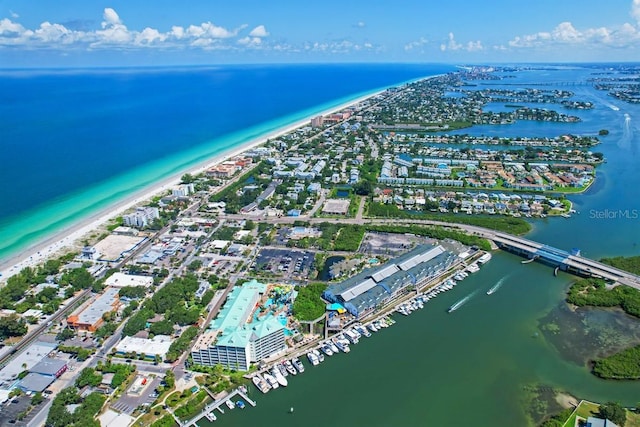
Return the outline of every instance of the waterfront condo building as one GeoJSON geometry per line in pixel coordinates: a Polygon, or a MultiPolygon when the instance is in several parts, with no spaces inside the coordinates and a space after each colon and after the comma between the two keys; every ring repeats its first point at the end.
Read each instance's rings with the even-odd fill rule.
{"type": "Polygon", "coordinates": [[[143,207],[137,208],[134,213],[123,215],[123,219],[124,225],[128,226],[133,227],[143,228],[149,225],[155,219],[159,219],[159,212],[158,208],[154,207],[143,207]]]}
{"type": "Polygon", "coordinates": [[[233,289],[217,317],[213,321],[209,329],[196,342],[192,349],[191,355],[194,363],[199,365],[212,366],[219,364],[229,369],[242,370],[248,370],[251,364],[269,357],[286,349],[284,326],[272,315],[261,317],[254,314],[259,301],[267,289],[266,285],[253,280],[233,289]]]}

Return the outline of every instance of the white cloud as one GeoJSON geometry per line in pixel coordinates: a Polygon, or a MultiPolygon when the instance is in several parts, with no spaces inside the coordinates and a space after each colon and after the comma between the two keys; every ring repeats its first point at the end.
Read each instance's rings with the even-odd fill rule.
{"type": "Polygon", "coordinates": [[[640,23],[640,0],[633,0],[632,3],[630,14],[635,21],[639,23],[640,23]]]}
{"type": "MultiPolygon", "coordinates": [[[[103,10],[102,20],[98,29],[82,31],[69,28],[62,24],[44,22],[34,30],[28,29],[19,23],[6,18],[0,20],[0,48],[8,46],[19,46],[26,49],[37,48],[60,49],[135,49],[153,47],[175,48],[196,47],[208,49],[230,48],[235,45],[232,41],[225,44],[224,40],[238,38],[241,31],[245,30],[248,25],[242,25],[234,29],[229,29],[210,22],[204,22],[198,25],[181,26],[173,25],[169,31],[163,32],[151,27],[146,27],[141,30],[134,30],[127,27],[117,12],[112,8],[108,7],[103,10]]],[[[253,29],[248,37],[242,38],[240,44],[256,46],[262,44],[262,38],[269,35],[264,25],[259,25],[253,29]]]]}
{"type": "Polygon", "coordinates": [[[16,19],[19,18],[19,14],[16,13],[11,10],[9,12],[12,19],[16,19]]]}
{"type": "Polygon", "coordinates": [[[264,25],[260,25],[256,27],[249,33],[250,38],[251,37],[258,38],[262,37],[266,37],[270,35],[269,34],[266,29],[264,25]]]}
{"type": "Polygon", "coordinates": [[[423,37],[422,37],[418,40],[407,43],[404,47],[404,51],[408,51],[419,48],[428,44],[429,40],[423,37]]]}
{"type": "Polygon", "coordinates": [[[249,47],[256,47],[261,45],[263,40],[259,37],[253,37],[247,36],[238,40],[238,44],[249,47]]]}
{"type": "Polygon", "coordinates": [[[469,52],[474,52],[484,50],[484,48],[481,41],[470,41],[465,44],[458,43],[455,39],[454,35],[451,31],[448,35],[448,42],[440,44],[440,50],[444,52],[448,50],[453,51],[463,50],[469,52]]]}
{"type": "Polygon", "coordinates": [[[617,28],[609,28],[603,27],[580,30],[576,29],[571,22],[562,22],[550,32],[540,32],[533,34],[516,37],[508,43],[511,48],[540,48],[560,45],[591,46],[629,47],[636,44],[640,39],[640,34],[637,28],[632,25],[627,23],[617,28]]]}
{"type": "Polygon", "coordinates": [[[14,22],[7,18],[3,18],[5,19],[0,20],[0,36],[6,36],[19,35],[25,32],[25,28],[20,24],[14,22]]]}
{"type": "Polygon", "coordinates": [[[356,25],[356,27],[360,28],[364,28],[366,26],[365,22],[361,21],[359,21],[356,25]]]}
{"type": "Polygon", "coordinates": [[[105,8],[104,10],[103,17],[105,21],[102,24],[103,28],[104,28],[109,25],[117,25],[122,23],[119,17],[119,16],[114,9],[110,8],[105,8]]]}
{"type": "Polygon", "coordinates": [[[508,44],[509,48],[517,49],[536,48],[541,49],[562,46],[570,46],[586,48],[602,47],[623,48],[635,48],[640,40],[640,0],[632,0],[631,5],[630,16],[636,21],[636,25],[627,23],[612,28],[602,27],[578,29],[570,22],[566,21],[559,24],[551,31],[541,31],[537,33],[514,37],[508,44]]]}

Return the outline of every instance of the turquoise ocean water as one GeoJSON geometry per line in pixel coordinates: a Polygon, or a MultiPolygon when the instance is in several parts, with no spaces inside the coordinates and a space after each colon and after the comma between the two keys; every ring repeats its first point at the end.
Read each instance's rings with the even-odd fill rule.
{"type": "Polygon", "coordinates": [[[0,260],[27,250],[33,244],[163,179],[180,173],[214,156],[317,113],[370,93],[407,81],[452,70],[450,66],[418,65],[263,65],[213,67],[68,70],[0,70],[0,90],[5,101],[0,106],[0,131],[4,165],[0,170],[0,198],[6,202],[0,205],[0,260]]]}

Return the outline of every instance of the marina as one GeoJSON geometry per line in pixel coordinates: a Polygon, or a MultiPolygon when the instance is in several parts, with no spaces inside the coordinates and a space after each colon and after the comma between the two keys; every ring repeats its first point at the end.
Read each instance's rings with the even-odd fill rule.
{"type": "Polygon", "coordinates": [[[232,391],[221,399],[215,401],[206,406],[199,415],[189,421],[184,423],[179,423],[180,427],[192,427],[190,426],[198,427],[197,422],[204,418],[210,422],[214,422],[218,419],[214,411],[218,410],[221,414],[225,414],[224,410],[222,406],[227,406],[227,408],[231,410],[237,407],[241,409],[245,408],[247,402],[251,407],[256,407],[256,402],[248,397],[246,388],[244,392],[241,387],[232,391]]]}

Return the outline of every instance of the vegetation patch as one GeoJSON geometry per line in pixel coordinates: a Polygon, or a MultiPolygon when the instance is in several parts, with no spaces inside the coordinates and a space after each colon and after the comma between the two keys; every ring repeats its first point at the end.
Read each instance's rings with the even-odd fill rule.
{"type": "Polygon", "coordinates": [[[627,286],[617,286],[612,289],[607,289],[605,282],[601,279],[588,278],[579,280],[572,285],[567,296],[566,301],[577,306],[616,307],[622,308],[628,314],[640,318],[640,291],[627,286]]]}
{"type": "Polygon", "coordinates": [[[640,379],[640,345],[626,349],[620,352],[605,358],[594,361],[593,373],[599,377],[606,379],[640,379]]]}
{"type": "Polygon", "coordinates": [[[415,225],[365,225],[366,231],[371,231],[393,233],[408,233],[417,235],[430,237],[436,239],[452,239],[469,246],[477,246],[481,249],[487,251],[491,250],[491,246],[488,240],[482,238],[477,236],[469,235],[459,231],[451,230],[440,227],[435,227],[415,225]]]}
{"type": "Polygon", "coordinates": [[[531,230],[531,225],[525,220],[521,218],[498,216],[459,215],[448,213],[426,212],[411,212],[400,209],[395,204],[370,203],[368,209],[368,215],[372,217],[398,218],[402,219],[425,220],[439,221],[471,225],[504,232],[516,235],[521,235],[525,234],[531,230]]]}
{"type": "Polygon", "coordinates": [[[312,283],[308,285],[300,287],[296,287],[298,294],[293,305],[293,314],[298,320],[305,321],[311,321],[316,319],[324,314],[326,305],[321,296],[327,286],[325,283],[312,283]]]}
{"type": "Polygon", "coordinates": [[[631,257],[622,257],[604,258],[599,261],[616,268],[629,272],[633,274],[640,275],[640,256],[635,256],[631,257]]]}

